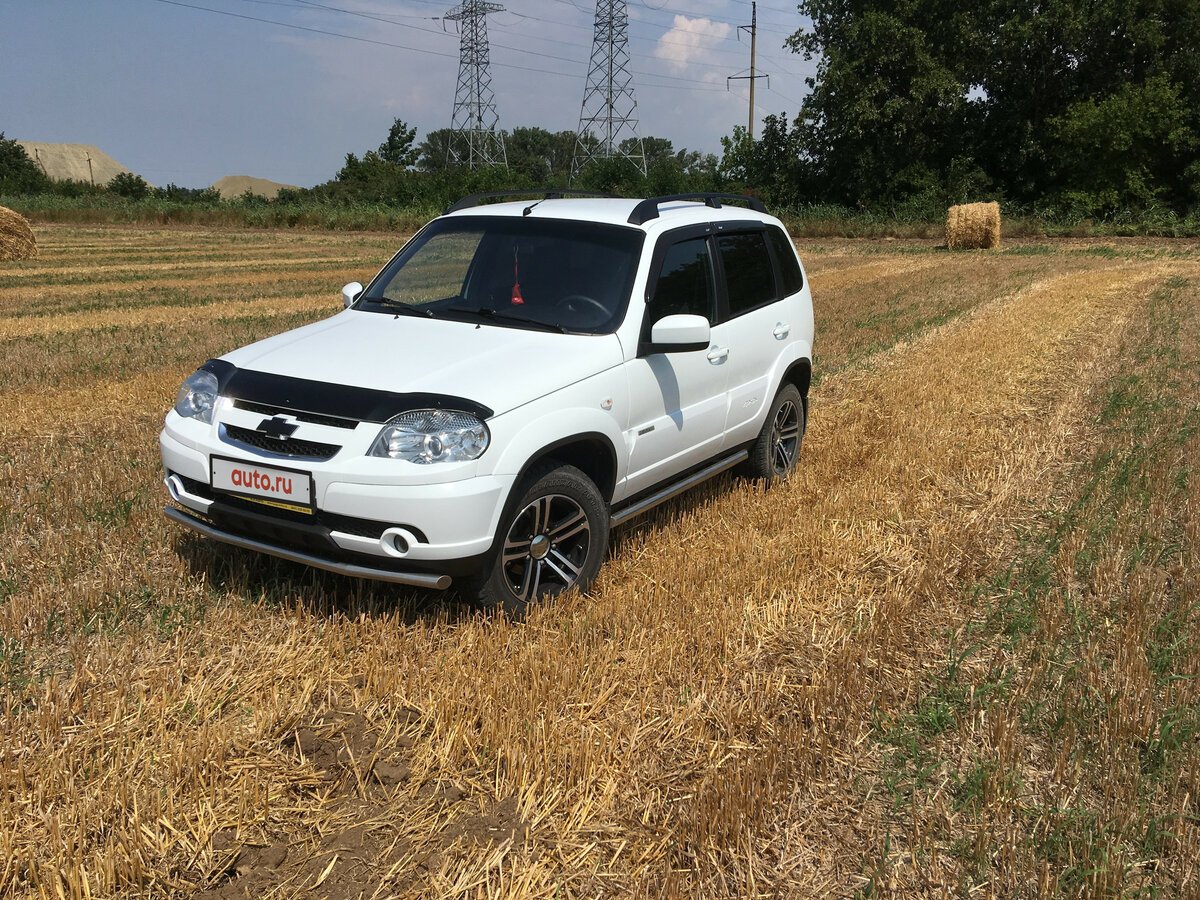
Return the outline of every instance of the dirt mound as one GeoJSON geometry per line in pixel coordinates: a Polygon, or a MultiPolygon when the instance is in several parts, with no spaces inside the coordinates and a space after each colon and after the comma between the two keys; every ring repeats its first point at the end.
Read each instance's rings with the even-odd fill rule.
{"type": "Polygon", "coordinates": [[[56,180],[73,180],[105,185],[118,174],[132,171],[93,145],[26,141],[18,141],[28,155],[43,171],[50,178],[56,180]]]}
{"type": "Polygon", "coordinates": [[[0,261],[11,261],[35,258],[37,254],[36,242],[30,224],[20,215],[6,208],[0,206],[0,261]]]}
{"type": "Polygon", "coordinates": [[[1001,236],[999,203],[994,202],[951,206],[948,211],[946,229],[946,244],[948,249],[999,249],[1001,236]]]}
{"type": "Polygon", "coordinates": [[[282,738],[281,747],[288,756],[293,798],[306,812],[312,827],[308,835],[289,834],[266,827],[224,827],[214,832],[198,853],[206,884],[197,895],[202,900],[238,900],[285,893],[289,896],[320,896],[334,900],[372,896],[416,896],[420,880],[452,871],[458,853],[486,853],[500,847],[517,847],[525,843],[528,827],[515,795],[498,799],[472,791],[471,784],[423,778],[414,748],[424,740],[419,712],[400,709],[392,722],[371,724],[360,712],[328,711],[313,720],[296,726],[282,738]]]}
{"type": "Polygon", "coordinates": [[[248,176],[237,175],[223,177],[214,183],[211,187],[217,190],[223,199],[236,199],[247,192],[268,199],[275,199],[281,189],[296,189],[296,186],[248,176]]]}

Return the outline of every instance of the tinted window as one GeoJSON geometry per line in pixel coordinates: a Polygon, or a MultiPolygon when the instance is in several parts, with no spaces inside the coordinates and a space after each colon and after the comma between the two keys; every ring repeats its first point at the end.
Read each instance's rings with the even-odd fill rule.
{"type": "Polygon", "coordinates": [[[718,236],[717,241],[724,269],[731,318],[775,301],[777,296],[771,261],[763,232],[757,231],[718,236]]]}
{"type": "Polygon", "coordinates": [[[649,325],[666,316],[677,314],[693,314],[705,316],[711,324],[715,322],[715,304],[711,263],[707,238],[700,237],[674,244],[667,248],[646,318],[649,325]]]}
{"type": "Polygon", "coordinates": [[[623,318],[644,236],[639,230],[599,224],[506,216],[463,217],[438,219],[421,231],[368,287],[356,310],[394,314],[405,308],[431,318],[463,319],[513,327],[545,326],[583,333],[610,333],[623,318]]]}
{"type": "Polygon", "coordinates": [[[793,245],[784,232],[777,227],[770,227],[767,232],[778,262],[782,291],[786,297],[799,292],[803,286],[803,278],[800,267],[797,261],[793,245]]]}

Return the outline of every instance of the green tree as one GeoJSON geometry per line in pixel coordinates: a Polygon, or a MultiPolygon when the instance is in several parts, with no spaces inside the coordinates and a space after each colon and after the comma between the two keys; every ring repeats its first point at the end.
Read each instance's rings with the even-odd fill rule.
{"type": "Polygon", "coordinates": [[[974,37],[971,16],[945,0],[892,0],[878,4],[861,0],[801,0],[798,10],[812,19],[812,27],[797,31],[788,43],[808,59],[819,58],[817,73],[798,120],[796,140],[826,198],[852,206],[894,203],[926,188],[956,157],[970,152],[967,124],[970,114],[964,56],[974,37]]]}
{"type": "Polygon", "coordinates": [[[575,140],[574,132],[563,131],[554,133],[540,127],[517,127],[504,136],[509,169],[539,184],[564,184],[569,175],[575,140]]]}
{"type": "Polygon", "coordinates": [[[1140,84],[1124,84],[1103,99],[1079,101],[1048,123],[1063,169],[1071,175],[1065,180],[1071,193],[1087,195],[1091,208],[1086,212],[1104,214],[1131,207],[1144,209],[1166,199],[1173,181],[1194,158],[1198,143],[1196,132],[1189,127],[1188,114],[1180,89],[1161,73],[1140,84]]]}
{"type": "Polygon", "coordinates": [[[380,159],[388,163],[406,168],[415,165],[419,158],[419,151],[414,145],[417,128],[408,126],[403,120],[396,118],[391,126],[386,140],[379,147],[377,153],[380,159]]]}
{"type": "MultiPolygon", "coordinates": [[[[801,0],[798,8],[812,23],[789,38],[792,49],[819,63],[793,131],[800,167],[787,177],[810,189],[796,193],[855,206],[921,207],[928,212],[944,203],[995,195],[1035,205],[1049,199],[1089,214],[1166,204],[1181,210],[1200,200],[1200,8],[1194,0],[993,0],[963,6],[941,0],[801,0]]],[[[746,168],[751,151],[734,141],[725,169],[746,168]]]]}
{"type": "Polygon", "coordinates": [[[417,146],[418,158],[418,168],[426,172],[435,172],[445,170],[449,165],[450,151],[452,144],[452,129],[437,129],[427,133],[424,140],[417,146]]]}
{"type": "Polygon", "coordinates": [[[41,193],[49,189],[50,181],[36,163],[30,159],[24,148],[14,140],[5,139],[4,133],[0,131],[0,194],[8,195],[41,193]]]}
{"type": "Polygon", "coordinates": [[[150,195],[151,189],[150,185],[140,176],[130,172],[120,172],[108,182],[106,189],[110,192],[129,199],[142,199],[150,195]]]}

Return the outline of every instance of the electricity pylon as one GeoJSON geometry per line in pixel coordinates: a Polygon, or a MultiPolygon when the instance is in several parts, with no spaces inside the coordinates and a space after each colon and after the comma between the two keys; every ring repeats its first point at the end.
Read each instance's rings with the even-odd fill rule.
{"type": "Polygon", "coordinates": [[[446,14],[445,19],[460,22],[460,59],[456,95],[453,109],[448,161],[452,164],[464,164],[473,169],[480,166],[508,165],[502,135],[497,129],[498,119],[489,68],[489,46],[486,22],[487,14],[504,10],[501,5],[483,0],[464,0],[446,14]]]}
{"type": "Polygon", "coordinates": [[[637,131],[638,122],[634,115],[637,105],[634,93],[628,46],[628,10],[626,0],[597,0],[594,24],[594,37],[572,164],[572,180],[592,159],[620,157],[629,159],[646,175],[646,166],[643,143],[637,131]],[[621,144],[628,139],[634,140],[627,151],[621,151],[621,144]]]}

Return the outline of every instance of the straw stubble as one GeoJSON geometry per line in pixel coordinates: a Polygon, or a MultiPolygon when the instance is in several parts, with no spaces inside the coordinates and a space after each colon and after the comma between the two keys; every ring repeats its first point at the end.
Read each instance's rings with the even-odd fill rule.
{"type": "MultiPolygon", "coordinates": [[[[398,593],[236,553],[181,535],[162,522],[154,435],[182,371],[108,372],[90,384],[5,398],[0,474],[12,488],[0,512],[0,629],[3,645],[0,769],[0,893],[114,897],[125,893],[455,897],[851,895],[865,885],[861,875],[889,820],[856,790],[878,761],[869,751],[872,722],[908,707],[926,688],[929,638],[963,621],[962,587],[1013,549],[1005,528],[1023,517],[1045,474],[1071,461],[1081,386],[1095,379],[1121,325],[1141,311],[1147,291],[1195,264],[1105,262],[1086,271],[1056,257],[1042,271],[997,267],[974,306],[949,293],[937,302],[955,317],[897,316],[867,282],[845,283],[881,312],[864,317],[858,303],[815,297],[828,353],[845,364],[816,387],[801,469],[771,491],[725,478],[619,533],[595,593],[543,605],[522,626],[477,616],[446,598],[398,593]]],[[[899,310],[930,291],[933,273],[896,263],[899,310]]]]}

